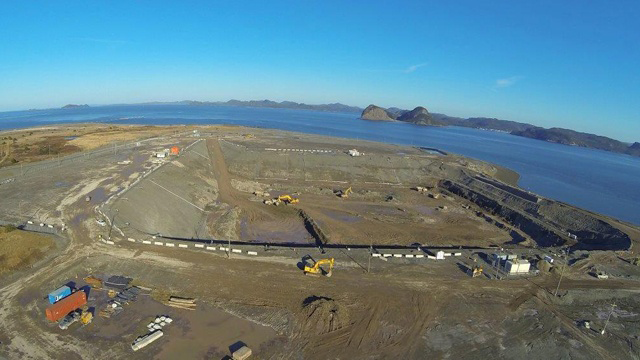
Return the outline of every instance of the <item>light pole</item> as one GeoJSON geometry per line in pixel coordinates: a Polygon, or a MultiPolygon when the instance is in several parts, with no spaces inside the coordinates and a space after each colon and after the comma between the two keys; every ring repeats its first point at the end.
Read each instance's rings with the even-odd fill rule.
{"type": "Polygon", "coordinates": [[[615,307],[616,307],[616,304],[614,302],[611,307],[611,309],[604,326],[601,332],[601,335],[604,335],[605,333],[606,328],[609,322],[615,307]]]}

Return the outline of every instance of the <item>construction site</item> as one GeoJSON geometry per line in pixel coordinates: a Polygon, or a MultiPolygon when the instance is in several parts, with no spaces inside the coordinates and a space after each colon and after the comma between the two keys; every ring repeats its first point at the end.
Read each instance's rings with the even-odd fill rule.
{"type": "Polygon", "coordinates": [[[151,127],[86,124],[1,132],[19,144],[3,151],[17,161],[0,162],[0,341],[0,358],[183,359],[434,359],[494,356],[507,359],[526,358],[620,359],[640,357],[640,254],[635,253],[640,237],[639,227],[536,195],[518,187],[518,175],[509,169],[432,149],[235,126],[197,126],[151,127]],[[55,153],[26,151],[31,140],[40,150],[55,142],[55,153]]]}

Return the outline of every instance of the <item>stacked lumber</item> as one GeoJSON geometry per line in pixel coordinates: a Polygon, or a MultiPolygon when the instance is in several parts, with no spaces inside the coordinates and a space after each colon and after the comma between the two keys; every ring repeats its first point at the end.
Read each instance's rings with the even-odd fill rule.
{"type": "Polygon", "coordinates": [[[192,298],[186,298],[174,296],[170,296],[169,300],[165,302],[165,306],[166,305],[177,308],[189,310],[195,310],[196,304],[195,302],[196,300],[192,298]]]}

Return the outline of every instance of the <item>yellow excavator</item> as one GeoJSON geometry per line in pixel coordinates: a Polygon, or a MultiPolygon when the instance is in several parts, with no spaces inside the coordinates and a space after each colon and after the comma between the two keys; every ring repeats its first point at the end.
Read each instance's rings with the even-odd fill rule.
{"type": "Polygon", "coordinates": [[[345,190],[339,190],[337,193],[338,196],[342,198],[348,198],[349,196],[352,192],[352,188],[351,186],[345,190]]]}
{"type": "Polygon", "coordinates": [[[322,259],[315,262],[313,266],[309,266],[305,265],[304,268],[304,275],[315,275],[317,276],[322,275],[329,277],[333,276],[332,275],[332,270],[334,266],[334,262],[335,262],[334,258],[329,258],[327,259],[322,259]],[[322,268],[321,265],[328,265],[329,268],[328,271],[322,268]]]}
{"type": "Polygon", "coordinates": [[[296,204],[300,201],[299,200],[298,198],[295,198],[287,194],[283,195],[281,195],[277,198],[278,200],[283,202],[286,204],[296,204]]]}
{"type": "Polygon", "coordinates": [[[482,276],[483,272],[483,268],[480,266],[474,266],[472,269],[472,278],[473,278],[477,277],[482,276]]]}

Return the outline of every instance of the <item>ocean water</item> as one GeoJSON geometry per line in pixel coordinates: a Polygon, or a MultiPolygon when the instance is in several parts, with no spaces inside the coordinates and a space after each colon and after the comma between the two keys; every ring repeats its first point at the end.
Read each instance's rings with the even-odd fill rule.
{"type": "Polygon", "coordinates": [[[165,125],[172,124],[232,124],[376,141],[398,144],[432,147],[497,164],[517,171],[521,176],[519,186],[544,196],[640,225],[640,158],[597,150],[554,144],[492,131],[452,127],[428,127],[396,122],[375,122],[358,119],[358,114],[346,113],[332,113],[300,110],[217,106],[160,105],[127,105],[84,108],[7,112],[0,113],[0,130],[6,129],[77,122],[94,122],[165,125]]]}

